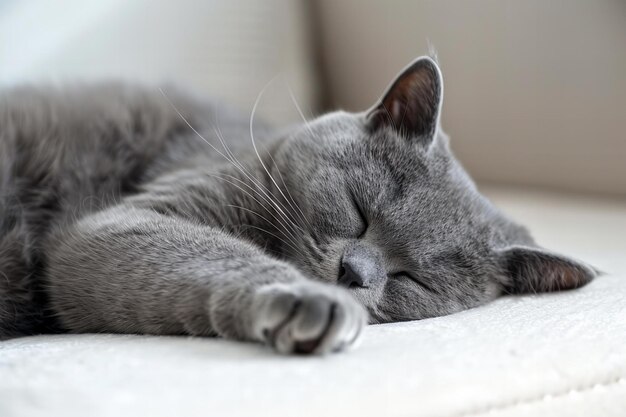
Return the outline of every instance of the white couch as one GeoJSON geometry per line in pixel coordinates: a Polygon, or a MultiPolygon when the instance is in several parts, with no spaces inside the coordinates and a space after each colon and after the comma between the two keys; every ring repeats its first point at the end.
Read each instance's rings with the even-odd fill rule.
{"type": "MultiPolygon", "coordinates": [[[[263,347],[212,339],[103,335],[34,336],[0,343],[0,417],[55,416],[323,416],[327,415],[358,416],[626,416],[626,201],[615,197],[589,197],[506,187],[484,189],[503,210],[530,227],[542,245],[586,260],[608,273],[584,288],[573,292],[503,298],[484,307],[437,319],[367,327],[361,345],[349,353],[324,357],[279,357],[263,347]]],[[[193,1],[102,0],[96,3],[73,0],[19,2],[9,0],[0,7],[0,59],[12,65],[0,65],[0,84],[41,79],[120,77],[149,82],[170,78],[227,97],[248,111],[262,85],[284,67],[291,71],[294,89],[306,115],[319,104],[313,46],[305,40],[309,9],[304,2],[276,0],[271,2],[214,0],[197,3],[193,1]]],[[[362,85],[374,96],[388,82],[368,63],[377,52],[385,62],[403,65],[398,56],[408,50],[390,48],[392,35],[378,27],[362,32],[349,31],[349,15],[361,2],[323,2],[319,14],[325,26],[326,70],[332,88],[328,97],[363,109],[372,97],[359,95],[362,85]],[[364,64],[352,80],[345,72],[360,62],[364,64]],[[351,65],[331,67],[344,60],[351,65]],[[369,32],[375,39],[360,38],[369,32]]],[[[483,180],[507,179],[571,187],[585,175],[578,165],[569,164],[574,175],[563,179],[563,161],[577,161],[589,147],[570,146],[551,136],[544,137],[560,174],[550,178],[533,172],[532,157],[545,148],[513,153],[516,169],[504,173],[492,164],[496,157],[478,151],[491,149],[493,137],[482,140],[474,122],[459,155],[483,180]]],[[[596,157],[613,145],[606,160],[589,159],[585,169],[595,172],[583,186],[590,188],[605,174],[607,192],[621,193],[626,175],[614,161],[623,161],[624,143],[608,138],[611,143],[592,149],[596,157]]],[[[265,113],[278,121],[300,118],[284,89],[266,101],[265,113]]],[[[453,142],[462,138],[463,96],[456,102],[453,87],[444,111],[452,124],[453,142]]],[[[427,2],[426,14],[414,14],[436,27],[433,17],[444,15],[435,3],[427,2]]],[[[358,15],[360,22],[380,16],[393,20],[393,15],[364,8],[358,15]]],[[[467,62],[449,68],[451,87],[467,62]]],[[[425,39],[414,37],[421,53],[425,39]]],[[[437,33],[456,33],[459,29],[441,30],[437,33]]],[[[442,61],[454,63],[449,52],[442,61]]],[[[481,103],[472,101],[474,115],[481,103]]]]}

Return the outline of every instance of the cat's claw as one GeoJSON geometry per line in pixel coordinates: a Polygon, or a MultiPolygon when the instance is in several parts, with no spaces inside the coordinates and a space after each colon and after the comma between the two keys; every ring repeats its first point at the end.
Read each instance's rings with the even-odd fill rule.
{"type": "Polygon", "coordinates": [[[286,284],[270,284],[259,289],[254,298],[254,309],[256,313],[252,320],[252,329],[255,339],[263,341],[281,353],[319,354],[344,350],[354,345],[359,338],[362,329],[367,323],[367,312],[345,289],[315,282],[299,282],[286,284]]]}

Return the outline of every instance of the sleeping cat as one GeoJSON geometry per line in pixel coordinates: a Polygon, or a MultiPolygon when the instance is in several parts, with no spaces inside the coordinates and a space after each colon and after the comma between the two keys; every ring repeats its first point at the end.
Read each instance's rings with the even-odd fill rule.
{"type": "Polygon", "coordinates": [[[439,122],[443,95],[442,76],[435,60],[422,56],[403,70],[371,110],[361,113],[332,112],[284,133],[253,124],[247,116],[180,94],[114,84],[65,89],[15,88],[0,95],[0,339],[45,332],[101,332],[212,336],[265,343],[282,353],[321,353],[342,350],[354,344],[365,324],[420,319],[443,315],[484,304],[502,294],[561,290],[582,286],[595,276],[593,268],[537,247],[525,229],[505,217],[482,196],[452,154],[439,122]]]}

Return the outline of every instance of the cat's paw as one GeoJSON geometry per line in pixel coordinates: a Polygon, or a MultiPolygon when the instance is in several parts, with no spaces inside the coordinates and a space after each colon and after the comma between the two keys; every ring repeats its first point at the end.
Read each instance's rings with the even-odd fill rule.
{"type": "Polygon", "coordinates": [[[321,353],[341,351],[353,345],[359,337],[362,329],[367,323],[367,312],[345,289],[315,282],[299,282],[286,284],[270,284],[259,289],[254,297],[252,330],[256,339],[264,341],[281,353],[321,353]]]}

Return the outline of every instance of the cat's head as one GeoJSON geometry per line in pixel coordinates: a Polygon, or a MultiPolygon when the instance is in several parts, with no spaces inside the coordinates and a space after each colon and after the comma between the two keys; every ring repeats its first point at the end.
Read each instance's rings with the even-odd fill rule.
{"type": "Polygon", "coordinates": [[[400,73],[377,104],[365,113],[334,112],[312,121],[290,134],[275,155],[274,177],[281,177],[281,189],[273,193],[281,197],[283,205],[299,226],[285,248],[292,262],[308,274],[321,280],[347,286],[370,311],[373,321],[381,322],[424,318],[446,314],[482,304],[504,293],[553,291],[578,287],[590,281],[595,275],[594,270],[583,264],[537,247],[527,231],[504,216],[482,196],[449,149],[448,138],[439,125],[443,94],[442,76],[436,61],[422,56],[400,73]]]}

